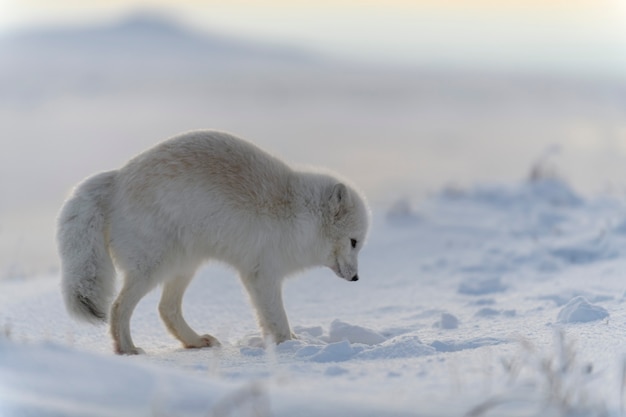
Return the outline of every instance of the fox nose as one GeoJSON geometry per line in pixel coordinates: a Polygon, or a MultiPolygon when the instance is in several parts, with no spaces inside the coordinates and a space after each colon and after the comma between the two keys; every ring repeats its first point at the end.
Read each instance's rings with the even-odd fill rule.
{"type": "Polygon", "coordinates": [[[350,280],[350,281],[354,282],[359,280],[358,274],[355,274],[350,280]]]}

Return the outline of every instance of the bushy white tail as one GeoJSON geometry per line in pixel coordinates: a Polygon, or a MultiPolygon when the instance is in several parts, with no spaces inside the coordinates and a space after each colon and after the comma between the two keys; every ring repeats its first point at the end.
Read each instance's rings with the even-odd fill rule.
{"type": "Polygon", "coordinates": [[[107,314],[113,293],[115,270],[108,248],[105,232],[107,221],[108,202],[117,171],[110,171],[90,177],[77,187],[62,208],[58,221],[57,236],[59,254],[61,259],[62,289],[66,306],[70,314],[89,322],[102,322],[107,320],[107,314]]]}

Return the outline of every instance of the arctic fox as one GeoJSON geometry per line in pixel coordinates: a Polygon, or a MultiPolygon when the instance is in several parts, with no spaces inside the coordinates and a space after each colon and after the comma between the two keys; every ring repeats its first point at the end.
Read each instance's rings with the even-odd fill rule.
{"type": "Polygon", "coordinates": [[[120,354],[135,354],[141,351],[132,341],[130,330],[131,315],[139,300],[159,284],[164,285],[158,311],[169,331],[187,348],[219,346],[219,341],[211,335],[199,335],[189,327],[182,315],[181,302],[185,291],[197,269],[205,260],[214,259],[230,264],[237,270],[255,309],[262,334],[278,343],[293,338],[282,301],[282,283],[285,277],[305,268],[327,266],[343,279],[358,281],[357,256],[366,238],[370,216],[364,197],[345,182],[327,174],[296,170],[250,143],[229,134],[216,131],[192,131],[167,140],[133,158],[122,169],[96,174],[78,185],[62,208],[58,221],[57,238],[62,267],[62,290],[68,311],[79,318],[94,322],[109,320],[115,351],[120,354]],[[116,269],[124,275],[122,289],[109,310],[113,295],[116,269]]]}

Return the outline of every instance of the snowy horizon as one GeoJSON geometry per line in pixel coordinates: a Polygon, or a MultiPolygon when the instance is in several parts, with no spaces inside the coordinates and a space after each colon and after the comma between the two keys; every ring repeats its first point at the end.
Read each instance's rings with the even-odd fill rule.
{"type": "Polygon", "coordinates": [[[293,165],[317,166],[338,172],[362,188],[375,210],[384,210],[402,197],[416,202],[446,187],[468,188],[480,183],[511,183],[527,177],[534,164],[548,152],[562,175],[580,192],[588,196],[604,192],[622,193],[626,176],[626,122],[623,115],[626,85],[620,82],[516,73],[370,65],[331,59],[307,51],[187,30],[166,21],[142,17],[93,27],[36,31],[0,40],[0,55],[8,59],[0,71],[0,116],[4,150],[0,159],[0,276],[27,275],[57,268],[53,234],[55,216],[70,189],[90,174],[121,167],[131,157],[172,135],[198,128],[213,128],[232,132],[254,142],[293,165]]]}

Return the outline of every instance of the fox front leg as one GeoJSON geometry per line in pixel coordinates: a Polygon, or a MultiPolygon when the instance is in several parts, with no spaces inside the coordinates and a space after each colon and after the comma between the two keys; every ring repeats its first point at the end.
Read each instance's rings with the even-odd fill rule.
{"type": "Polygon", "coordinates": [[[246,288],[256,312],[258,322],[264,338],[271,337],[276,344],[295,338],[289,325],[282,298],[282,279],[273,274],[257,271],[257,273],[242,275],[242,280],[246,288]]]}

